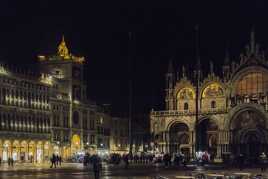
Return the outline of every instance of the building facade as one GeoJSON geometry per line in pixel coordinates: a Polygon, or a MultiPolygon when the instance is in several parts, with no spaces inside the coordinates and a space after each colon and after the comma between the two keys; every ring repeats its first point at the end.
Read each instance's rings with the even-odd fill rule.
{"type": "Polygon", "coordinates": [[[49,159],[52,153],[61,155],[64,159],[68,159],[77,154],[86,150],[93,151],[97,149],[96,121],[106,115],[98,111],[98,106],[88,100],[86,93],[86,87],[83,77],[83,65],[85,61],[84,57],[79,57],[72,55],[69,51],[63,38],[59,45],[57,54],[49,56],[38,55],[39,67],[37,71],[13,68],[3,64],[0,65],[0,134],[0,156],[2,161],[7,161],[10,157],[16,161],[29,162],[41,162],[49,159]]]}
{"type": "Polygon", "coordinates": [[[110,145],[111,149],[110,152],[115,153],[123,154],[129,152],[129,136],[128,129],[129,127],[128,118],[120,117],[112,117],[111,128],[111,132],[110,145]]]}
{"type": "Polygon", "coordinates": [[[154,137],[154,146],[157,151],[174,153],[181,151],[190,157],[194,157],[196,151],[207,151],[215,158],[222,158],[224,154],[232,154],[237,155],[241,153],[248,157],[258,157],[261,152],[268,152],[268,62],[267,57],[264,52],[259,50],[259,45],[255,43],[255,34],[251,31],[250,41],[245,50],[240,56],[238,62],[231,61],[227,52],[222,69],[222,73],[218,74],[214,71],[212,62],[210,65],[210,73],[198,83],[187,74],[184,66],[179,75],[176,76],[171,62],[166,77],[166,95],[165,99],[166,109],[163,111],[151,111],[150,115],[151,131],[154,137]]]}

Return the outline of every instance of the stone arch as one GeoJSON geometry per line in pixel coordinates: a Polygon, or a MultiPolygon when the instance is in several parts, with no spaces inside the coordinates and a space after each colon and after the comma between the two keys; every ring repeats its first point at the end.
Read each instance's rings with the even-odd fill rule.
{"type": "Polygon", "coordinates": [[[218,97],[224,97],[226,95],[226,91],[224,86],[225,85],[220,82],[216,81],[212,81],[207,83],[201,86],[203,87],[200,89],[200,93],[199,96],[203,99],[209,97],[213,98],[218,97]]]}
{"type": "Polygon", "coordinates": [[[177,89],[176,95],[176,99],[184,99],[188,100],[191,99],[195,99],[196,93],[195,95],[195,90],[191,87],[184,87],[180,88],[178,91],[177,89]]]}
{"type": "Polygon", "coordinates": [[[179,110],[192,110],[190,109],[194,108],[195,100],[196,96],[194,88],[191,86],[184,86],[176,90],[175,95],[176,95],[175,99],[176,103],[176,109],[179,110]],[[187,109],[185,109],[185,103],[187,103],[187,109]]]}
{"type": "Polygon", "coordinates": [[[268,69],[262,66],[260,66],[254,65],[256,66],[252,66],[244,68],[236,72],[231,79],[231,83],[230,87],[231,85],[230,92],[231,96],[235,96],[236,95],[236,91],[237,85],[240,80],[247,75],[248,75],[252,73],[265,73],[267,76],[268,79],[268,69]]]}
{"type": "Polygon", "coordinates": [[[218,122],[214,117],[210,116],[202,116],[204,117],[200,118],[196,126],[196,132],[195,141],[197,146],[197,150],[202,151],[208,151],[212,156],[213,159],[217,154],[218,133],[218,131],[220,126],[218,122]]]}
{"type": "Polygon", "coordinates": [[[43,148],[44,144],[43,146],[43,141],[38,141],[36,145],[36,161],[39,163],[41,163],[43,159],[44,155],[44,146],[43,148]]]}
{"type": "Polygon", "coordinates": [[[181,145],[186,145],[190,143],[190,130],[187,124],[183,122],[173,122],[169,128],[169,144],[170,152],[172,153],[176,153],[180,152],[180,149],[181,145]]]}
{"type": "Polygon", "coordinates": [[[171,126],[177,124],[175,123],[180,123],[185,124],[188,128],[190,131],[191,127],[187,122],[186,122],[182,120],[174,119],[176,120],[172,120],[172,121],[168,123],[166,130],[166,131],[170,131],[171,126]]]}
{"type": "Polygon", "coordinates": [[[20,160],[22,161],[26,161],[26,156],[28,152],[27,153],[28,148],[28,144],[26,140],[22,140],[24,141],[21,141],[20,146],[20,160]]]}
{"type": "Polygon", "coordinates": [[[268,116],[268,114],[264,111],[263,107],[257,104],[241,104],[234,107],[229,111],[226,122],[225,123],[224,128],[227,130],[232,130],[233,128],[233,123],[236,118],[241,112],[248,111],[254,111],[258,113],[260,115],[265,119],[265,125],[267,128],[268,124],[268,120],[267,122],[268,116]]]}
{"type": "Polygon", "coordinates": [[[20,146],[20,142],[18,140],[14,140],[16,141],[13,141],[12,148],[12,157],[14,161],[20,160],[19,159],[20,146]]]}
{"type": "Polygon", "coordinates": [[[2,159],[3,161],[7,161],[9,157],[11,157],[12,150],[11,152],[12,148],[11,147],[12,142],[9,140],[5,140],[3,143],[3,150],[2,159]]]}
{"type": "Polygon", "coordinates": [[[228,124],[231,136],[232,152],[236,154],[243,153],[246,157],[250,158],[257,159],[261,152],[266,151],[267,153],[268,141],[267,120],[267,116],[262,110],[258,109],[258,105],[249,104],[247,105],[242,105],[238,107],[234,110],[228,124]]]}

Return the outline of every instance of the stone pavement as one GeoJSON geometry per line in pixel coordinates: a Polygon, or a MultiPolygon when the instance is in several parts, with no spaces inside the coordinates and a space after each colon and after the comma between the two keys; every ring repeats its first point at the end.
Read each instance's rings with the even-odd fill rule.
{"type": "MultiPolygon", "coordinates": [[[[23,179],[46,179],[50,178],[54,179],[75,179],[94,178],[92,170],[89,168],[85,168],[82,164],[76,163],[63,163],[61,167],[54,169],[53,167],[52,170],[47,162],[46,164],[16,164],[12,167],[10,167],[5,164],[0,166],[0,178],[23,179]]],[[[156,166],[154,165],[144,165],[138,164],[134,165],[130,165],[129,169],[125,169],[123,165],[116,166],[103,164],[102,176],[101,179],[151,179],[156,176],[163,176],[172,179],[179,175],[193,175],[197,172],[193,172],[193,168],[188,168],[188,170],[184,170],[183,168],[174,167],[166,168],[161,165],[156,166]]],[[[230,174],[230,173],[241,172],[238,169],[227,169],[229,170],[220,169],[216,170],[214,169],[212,170],[206,170],[205,173],[230,174]]],[[[256,169],[244,169],[242,172],[247,172],[251,173],[255,175],[261,173],[260,168],[256,169]]],[[[262,175],[268,176],[268,169],[264,174],[262,175]]]]}

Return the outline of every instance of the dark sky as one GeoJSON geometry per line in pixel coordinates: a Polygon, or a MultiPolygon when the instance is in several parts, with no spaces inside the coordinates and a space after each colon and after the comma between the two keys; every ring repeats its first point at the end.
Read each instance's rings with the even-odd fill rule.
{"type": "Polygon", "coordinates": [[[37,54],[52,54],[56,52],[56,48],[63,33],[70,50],[73,54],[85,56],[87,61],[85,74],[88,86],[89,97],[99,103],[112,103],[114,113],[126,113],[128,101],[128,62],[127,58],[128,32],[132,31],[135,35],[135,51],[132,61],[134,111],[138,113],[147,112],[153,107],[157,109],[163,109],[164,77],[169,59],[173,57],[178,67],[184,64],[189,67],[195,65],[195,37],[194,26],[199,23],[200,31],[200,42],[201,60],[203,67],[207,67],[210,60],[214,61],[219,68],[222,63],[227,45],[233,60],[237,60],[239,55],[248,41],[251,27],[255,26],[256,37],[262,48],[266,50],[268,39],[268,4],[267,0],[218,2],[220,1],[202,2],[177,1],[177,4],[157,4],[152,2],[145,4],[116,3],[112,1],[95,4],[91,1],[44,1],[33,1],[1,1],[0,8],[0,55],[3,60],[22,65],[35,63],[37,54]]]}

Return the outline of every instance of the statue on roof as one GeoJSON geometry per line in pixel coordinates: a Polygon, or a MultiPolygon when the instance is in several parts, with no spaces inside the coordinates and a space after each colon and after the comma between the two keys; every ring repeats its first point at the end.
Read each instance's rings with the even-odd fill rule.
{"type": "Polygon", "coordinates": [[[64,58],[65,59],[69,59],[70,58],[69,51],[66,45],[64,38],[64,36],[62,36],[62,40],[58,47],[58,55],[64,58]]]}

